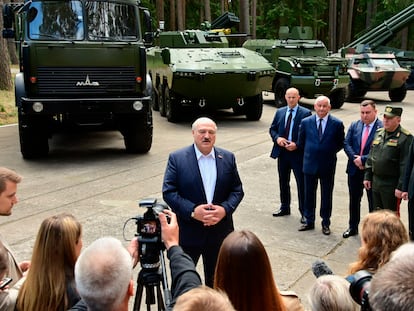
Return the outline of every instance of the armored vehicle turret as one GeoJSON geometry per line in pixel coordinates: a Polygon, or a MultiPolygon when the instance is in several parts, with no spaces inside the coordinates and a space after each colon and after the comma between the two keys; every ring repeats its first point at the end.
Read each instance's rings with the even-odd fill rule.
{"type": "Polygon", "coordinates": [[[414,61],[413,52],[405,51],[384,46],[382,45],[388,43],[397,33],[414,20],[414,4],[410,5],[379,25],[374,27],[355,40],[344,46],[339,52],[349,60],[349,71],[351,79],[348,95],[348,100],[354,100],[365,95],[367,91],[388,91],[391,100],[400,102],[405,99],[407,88],[406,82],[414,80],[414,75],[409,79],[410,70],[414,67],[414,61]]]}
{"type": "Polygon", "coordinates": [[[236,48],[231,48],[226,37],[227,30],[221,29],[214,31],[199,30],[171,31],[161,32],[158,39],[160,44],[147,50],[147,65],[155,91],[152,98],[154,110],[159,110],[162,116],[166,116],[168,121],[175,122],[180,120],[184,111],[183,106],[191,106],[205,111],[231,108],[238,114],[245,114],[248,120],[260,120],[263,108],[262,91],[270,87],[275,71],[269,62],[258,53],[240,47],[236,48]]]}
{"type": "Polygon", "coordinates": [[[287,27],[281,27],[279,31],[279,39],[269,39],[247,40],[242,46],[260,53],[276,67],[276,74],[273,80],[271,89],[274,93],[276,107],[287,105],[284,97],[286,90],[290,87],[298,88],[302,97],[313,98],[319,95],[325,95],[330,97],[332,108],[340,108],[344,103],[346,92],[346,88],[349,82],[349,77],[347,73],[347,60],[341,57],[332,57],[328,55],[328,50],[322,41],[313,39],[312,29],[309,27],[302,27],[296,26],[291,30],[287,27]]]}

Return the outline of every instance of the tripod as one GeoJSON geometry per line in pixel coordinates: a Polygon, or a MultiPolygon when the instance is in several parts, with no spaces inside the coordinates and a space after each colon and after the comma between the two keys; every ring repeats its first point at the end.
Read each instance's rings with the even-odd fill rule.
{"type": "Polygon", "coordinates": [[[133,310],[135,311],[139,311],[140,309],[143,292],[145,288],[146,294],[146,298],[145,300],[147,308],[147,311],[151,311],[151,305],[157,304],[157,310],[159,311],[166,310],[166,306],[170,304],[171,300],[166,274],[166,270],[164,256],[162,249],[159,256],[161,266],[156,272],[152,269],[146,269],[144,268],[139,272],[137,280],[137,287],[133,310]],[[161,283],[164,291],[165,301],[164,302],[161,290],[161,283]],[[155,295],[155,289],[156,291],[156,298],[155,295]]]}

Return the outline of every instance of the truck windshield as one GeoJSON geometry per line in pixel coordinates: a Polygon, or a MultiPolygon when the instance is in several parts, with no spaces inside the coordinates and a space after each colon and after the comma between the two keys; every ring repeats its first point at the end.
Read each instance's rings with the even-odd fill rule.
{"type": "Polygon", "coordinates": [[[120,41],[135,41],[139,38],[138,33],[138,24],[137,12],[134,6],[121,3],[98,1],[52,1],[49,0],[45,1],[33,1],[30,6],[28,12],[28,33],[30,38],[34,40],[61,40],[120,41]]]}

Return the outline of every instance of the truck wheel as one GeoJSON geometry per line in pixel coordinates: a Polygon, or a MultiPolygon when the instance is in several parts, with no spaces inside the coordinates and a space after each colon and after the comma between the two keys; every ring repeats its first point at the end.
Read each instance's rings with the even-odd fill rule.
{"type": "Polygon", "coordinates": [[[400,88],[394,89],[389,90],[389,98],[392,100],[390,101],[399,102],[403,101],[406,96],[407,91],[406,84],[403,84],[400,88]]]}
{"type": "Polygon", "coordinates": [[[329,95],[331,106],[334,109],[338,109],[342,107],[344,103],[346,95],[346,91],[347,90],[344,88],[339,89],[335,90],[329,95]]]}
{"type": "Polygon", "coordinates": [[[179,121],[181,116],[180,102],[179,101],[175,96],[169,89],[168,87],[165,87],[164,94],[165,111],[168,122],[175,123],[179,121]]]}
{"type": "Polygon", "coordinates": [[[284,78],[279,78],[274,85],[274,92],[275,104],[277,108],[279,108],[287,105],[285,98],[285,95],[286,91],[290,86],[288,79],[284,78]]]}
{"type": "Polygon", "coordinates": [[[152,143],[153,130],[152,126],[148,125],[144,116],[140,115],[141,116],[127,117],[121,118],[121,125],[122,127],[121,132],[124,137],[124,141],[126,152],[134,154],[141,153],[146,153],[151,149],[152,143]]]}
{"type": "Polygon", "coordinates": [[[262,93],[258,94],[258,95],[246,98],[245,111],[246,116],[247,120],[252,121],[257,121],[261,119],[263,108],[263,102],[262,93]]]}
{"type": "Polygon", "coordinates": [[[164,117],[166,116],[165,107],[165,100],[163,94],[163,88],[162,84],[159,84],[157,90],[158,88],[158,101],[159,111],[161,116],[164,117]]]}
{"type": "Polygon", "coordinates": [[[367,90],[362,84],[359,80],[351,80],[351,81],[348,86],[348,93],[347,100],[350,101],[354,101],[364,96],[367,92],[367,90]]]}
{"type": "Polygon", "coordinates": [[[18,115],[20,146],[21,152],[24,159],[32,159],[39,158],[47,156],[49,151],[48,138],[48,119],[44,117],[23,116],[19,110],[18,115]]]}
{"type": "Polygon", "coordinates": [[[151,98],[151,105],[153,110],[155,111],[159,111],[159,100],[157,92],[154,90],[153,90],[151,98]]]}

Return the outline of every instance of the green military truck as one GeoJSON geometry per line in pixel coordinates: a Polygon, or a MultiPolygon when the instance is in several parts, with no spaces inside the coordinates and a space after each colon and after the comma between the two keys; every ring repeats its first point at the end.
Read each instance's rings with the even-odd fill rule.
{"type": "Polygon", "coordinates": [[[150,28],[150,15],[140,7],[139,0],[116,0],[112,1],[100,0],[28,0],[23,3],[6,4],[3,9],[4,22],[3,37],[16,39],[21,71],[15,77],[15,99],[18,112],[18,119],[21,153],[25,159],[47,156],[49,149],[49,138],[57,131],[76,128],[91,129],[101,128],[118,130],[123,134],[126,151],[130,153],[145,153],[151,148],[153,127],[152,122],[151,97],[152,87],[146,72],[146,58],[145,41],[151,42],[151,32],[143,34],[141,30],[141,15],[145,25],[150,28]]]}
{"type": "Polygon", "coordinates": [[[281,27],[279,31],[279,39],[255,39],[247,40],[242,46],[260,53],[276,67],[276,74],[273,80],[272,87],[270,91],[274,92],[276,107],[287,105],[284,97],[286,90],[290,87],[296,87],[300,92],[301,96],[309,98],[313,98],[319,95],[325,95],[329,97],[333,108],[340,108],[344,103],[346,94],[346,90],[350,80],[347,71],[347,62],[345,58],[330,56],[326,47],[322,41],[313,39],[313,33],[311,27],[302,27],[296,26],[291,30],[287,27],[281,27]]]}

